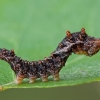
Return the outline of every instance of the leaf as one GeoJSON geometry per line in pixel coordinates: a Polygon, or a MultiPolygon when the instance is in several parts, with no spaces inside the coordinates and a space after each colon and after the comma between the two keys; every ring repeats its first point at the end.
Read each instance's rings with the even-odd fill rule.
{"type": "MultiPolygon", "coordinates": [[[[52,51],[54,51],[58,44],[65,36],[65,31],[67,30],[71,30],[71,32],[78,31],[79,31],[83,26],[86,27],[87,33],[91,36],[93,36],[100,37],[99,30],[99,21],[100,23],[99,19],[97,24],[97,18],[98,20],[100,16],[98,15],[99,11],[97,7],[100,7],[99,5],[99,1],[92,5],[96,7],[95,9],[90,5],[91,1],[90,0],[87,4],[84,0],[82,2],[78,2],[67,0],[63,0],[65,1],[58,0],[57,2],[52,0],[48,2],[45,0],[40,1],[26,0],[28,1],[23,0],[19,0],[15,1],[9,0],[9,2],[6,0],[2,0],[0,4],[0,48],[14,49],[17,55],[25,59],[32,61],[30,60],[35,60],[44,59],[45,56],[49,56],[52,51]],[[79,10],[79,4],[80,5],[85,3],[85,4],[89,5],[84,8],[84,6],[81,6],[79,10]],[[74,13],[77,12],[77,14],[74,13]],[[86,12],[81,12],[84,11],[86,12]]],[[[14,84],[15,75],[7,63],[3,61],[0,61],[0,89],[2,90],[12,88],[46,88],[62,86],[71,86],[100,80],[100,53],[99,53],[92,57],[88,57],[81,55],[71,55],[67,62],[65,67],[61,70],[60,75],[60,80],[58,81],[53,81],[53,80],[52,76],[49,77],[49,81],[47,82],[41,82],[41,79],[37,79],[36,83],[32,84],[28,84],[28,79],[25,79],[22,84],[18,85],[14,84]]]]}

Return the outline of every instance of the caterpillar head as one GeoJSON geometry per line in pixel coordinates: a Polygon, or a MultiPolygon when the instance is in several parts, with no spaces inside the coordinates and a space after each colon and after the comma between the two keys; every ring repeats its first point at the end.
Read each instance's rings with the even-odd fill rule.
{"type": "Polygon", "coordinates": [[[99,39],[92,37],[88,36],[84,28],[82,28],[80,32],[75,32],[77,33],[73,34],[74,39],[76,43],[76,44],[73,48],[72,51],[76,54],[81,54],[79,55],[84,54],[88,56],[91,56],[97,53],[100,49],[100,39],[99,39]],[[82,43],[77,44],[77,40],[78,41],[81,41],[82,43]]]}
{"type": "Polygon", "coordinates": [[[100,39],[99,39],[92,37],[88,37],[85,43],[84,42],[83,50],[87,52],[89,57],[90,56],[91,56],[97,53],[100,49],[100,39]]]}

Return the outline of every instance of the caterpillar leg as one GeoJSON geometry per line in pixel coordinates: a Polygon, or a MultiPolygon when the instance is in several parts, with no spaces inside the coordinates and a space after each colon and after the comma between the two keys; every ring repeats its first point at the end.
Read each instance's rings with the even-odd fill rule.
{"type": "Polygon", "coordinates": [[[59,73],[57,73],[53,75],[54,81],[58,81],[59,79],[59,73]]]}
{"type": "Polygon", "coordinates": [[[36,77],[30,77],[29,79],[29,83],[34,83],[36,81],[36,77]]]}
{"type": "Polygon", "coordinates": [[[42,82],[44,82],[48,81],[48,76],[46,74],[45,76],[41,76],[42,82]]]}
{"type": "Polygon", "coordinates": [[[23,76],[20,76],[18,74],[15,80],[16,85],[17,84],[21,84],[24,78],[23,76]]]}

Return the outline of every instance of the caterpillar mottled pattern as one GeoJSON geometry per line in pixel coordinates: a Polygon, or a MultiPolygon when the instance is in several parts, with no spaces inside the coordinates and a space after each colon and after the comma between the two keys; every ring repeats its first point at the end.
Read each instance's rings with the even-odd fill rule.
{"type": "Polygon", "coordinates": [[[54,80],[56,81],[59,80],[59,73],[63,66],[65,66],[65,64],[68,58],[72,53],[79,54],[84,54],[88,56],[91,56],[98,52],[100,49],[100,39],[97,39],[93,37],[88,36],[84,28],[82,28],[81,31],[77,32],[71,34],[70,31],[68,31],[66,32],[66,36],[59,44],[55,51],[51,53],[49,57],[44,58],[43,60],[35,61],[30,61],[24,60],[16,55],[14,52],[14,50],[8,50],[4,48],[2,49],[0,49],[0,59],[5,61],[9,63],[11,67],[11,68],[14,72],[16,74],[16,78],[15,83],[18,84],[22,83],[22,80],[25,78],[29,78],[29,83],[33,83],[35,82],[37,78],[41,78],[43,82],[48,81],[48,77],[51,75],[52,75],[54,80]]]}

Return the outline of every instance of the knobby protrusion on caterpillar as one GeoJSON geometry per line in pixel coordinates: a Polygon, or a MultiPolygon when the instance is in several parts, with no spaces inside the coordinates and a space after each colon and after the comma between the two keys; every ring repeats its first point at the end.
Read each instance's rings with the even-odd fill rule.
{"type": "Polygon", "coordinates": [[[86,32],[84,28],[81,29],[81,34],[86,34],[86,32]]]}
{"type": "Polygon", "coordinates": [[[35,82],[37,78],[42,78],[40,79],[44,82],[48,81],[48,77],[51,75],[53,76],[53,80],[56,81],[60,80],[59,79],[59,73],[63,66],[65,66],[65,64],[68,58],[72,53],[81,55],[83,54],[87,56],[91,56],[97,53],[100,49],[100,39],[97,39],[93,37],[88,36],[84,28],[82,28],[81,31],[73,33],[70,33],[70,31],[67,31],[66,34],[65,38],[60,42],[55,51],[51,53],[49,57],[45,57],[43,60],[35,61],[30,61],[24,60],[20,57],[19,57],[15,54],[14,50],[8,50],[4,48],[0,49],[0,59],[5,61],[9,63],[11,67],[11,69],[15,72],[16,76],[15,83],[17,84],[21,84],[24,78],[28,78],[29,79],[29,83],[33,83],[35,82]]]}
{"type": "Polygon", "coordinates": [[[69,39],[71,36],[71,35],[70,31],[66,31],[66,34],[69,39]]]}

